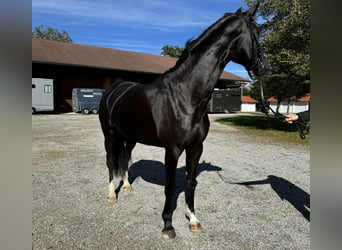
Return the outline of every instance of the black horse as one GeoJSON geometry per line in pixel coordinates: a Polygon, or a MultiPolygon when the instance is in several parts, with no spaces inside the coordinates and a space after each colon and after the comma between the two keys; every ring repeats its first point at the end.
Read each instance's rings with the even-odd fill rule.
{"type": "Polygon", "coordinates": [[[128,181],[128,170],[131,153],[137,142],[165,148],[165,171],[166,175],[165,192],[166,199],[162,215],[164,221],[163,236],[169,238],[175,238],[175,233],[172,223],[172,213],[171,202],[175,189],[175,172],[177,167],[178,159],[185,149],[186,155],[186,189],[185,196],[187,207],[186,216],[189,220],[189,227],[192,232],[198,232],[202,229],[199,220],[195,217],[194,204],[194,192],[197,184],[196,177],[196,169],[203,150],[203,142],[206,137],[210,126],[207,112],[207,105],[210,99],[214,87],[228,62],[232,61],[240,64],[256,75],[262,75],[267,71],[268,66],[258,41],[259,31],[254,19],[258,4],[243,12],[241,8],[234,13],[227,13],[201,34],[197,39],[188,42],[184,51],[174,67],[164,73],[150,84],[141,84],[130,82],[124,82],[111,86],[104,94],[101,101],[99,112],[99,117],[105,140],[106,160],[109,171],[109,190],[108,201],[112,203],[116,200],[115,190],[113,180],[114,175],[123,178],[123,190],[132,190],[128,181]]]}

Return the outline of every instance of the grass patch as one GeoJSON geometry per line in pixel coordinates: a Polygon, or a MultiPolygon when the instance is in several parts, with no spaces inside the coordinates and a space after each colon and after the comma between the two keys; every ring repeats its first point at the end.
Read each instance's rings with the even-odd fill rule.
{"type": "Polygon", "coordinates": [[[249,135],[258,136],[271,139],[269,140],[285,143],[291,143],[310,146],[310,134],[306,134],[306,136],[304,140],[300,138],[298,130],[294,124],[287,124],[275,119],[271,119],[267,117],[259,116],[236,116],[217,120],[219,123],[227,125],[236,127],[241,131],[249,135]]]}

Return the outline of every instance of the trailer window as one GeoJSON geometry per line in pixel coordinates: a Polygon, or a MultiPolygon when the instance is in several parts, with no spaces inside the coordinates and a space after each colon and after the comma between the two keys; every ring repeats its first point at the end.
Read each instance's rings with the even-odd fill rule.
{"type": "Polygon", "coordinates": [[[32,84],[32,89],[37,87],[36,86],[35,84],[32,84]]]}
{"type": "Polygon", "coordinates": [[[52,93],[52,86],[50,85],[44,85],[44,93],[52,93]]]}

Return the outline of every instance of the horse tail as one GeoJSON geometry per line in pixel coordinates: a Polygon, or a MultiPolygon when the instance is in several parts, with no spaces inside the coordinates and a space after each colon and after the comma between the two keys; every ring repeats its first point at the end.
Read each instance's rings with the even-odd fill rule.
{"type": "Polygon", "coordinates": [[[114,167],[114,175],[120,177],[124,177],[124,176],[127,170],[128,172],[128,167],[130,159],[130,155],[126,147],[124,146],[120,152],[119,154],[117,163],[114,167]]]}
{"type": "MultiPolygon", "coordinates": [[[[130,158],[130,154],[131,150],[127,149],[125,140],[119,132],[112,123],[111,119],[111,115],[113,107],[118,99],[125,93],[117,93],[118,88],[121,88],[122,84],[115,84],[117,85],[112,85],[109,89],[105,91],[101,99],[99,107],[99,118],[101,126],[105,139],[105,145],[107,153],[107,165],[109,169],[111,181],[113,173],[117,177],[123,177],[128,169],[129,162],[130,158]]],[[[130,82],[129,85],[133,85],[130,82]]]]}

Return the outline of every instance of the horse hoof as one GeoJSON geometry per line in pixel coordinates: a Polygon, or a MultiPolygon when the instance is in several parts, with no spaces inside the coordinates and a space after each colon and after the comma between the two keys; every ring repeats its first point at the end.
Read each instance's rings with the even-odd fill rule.
{"type": "Polygon", "coordinates": [[[169,230],[163,230],[162,232],[164,240],[165,239],[174,239],[176,236],[175,230],[173,229],[169,230]]]}
{"type": "Polygon", "coordinates": [[[123,186],[123,190],[127,192],[131,192],[132,190],[131,186],[123,186]]]}
{"type": "Polygon", "coordinates": [[[112,204],[116,202],[116,197],[107,197],[107,201],[112,204]]]}
{"type": "Polygon", "coordinates": [[[191,232],[196,233],[198,233],[202,231],[202,227],[200,223],[195,223],[197,224],[189,224],[189,228],[191,232]]]}

